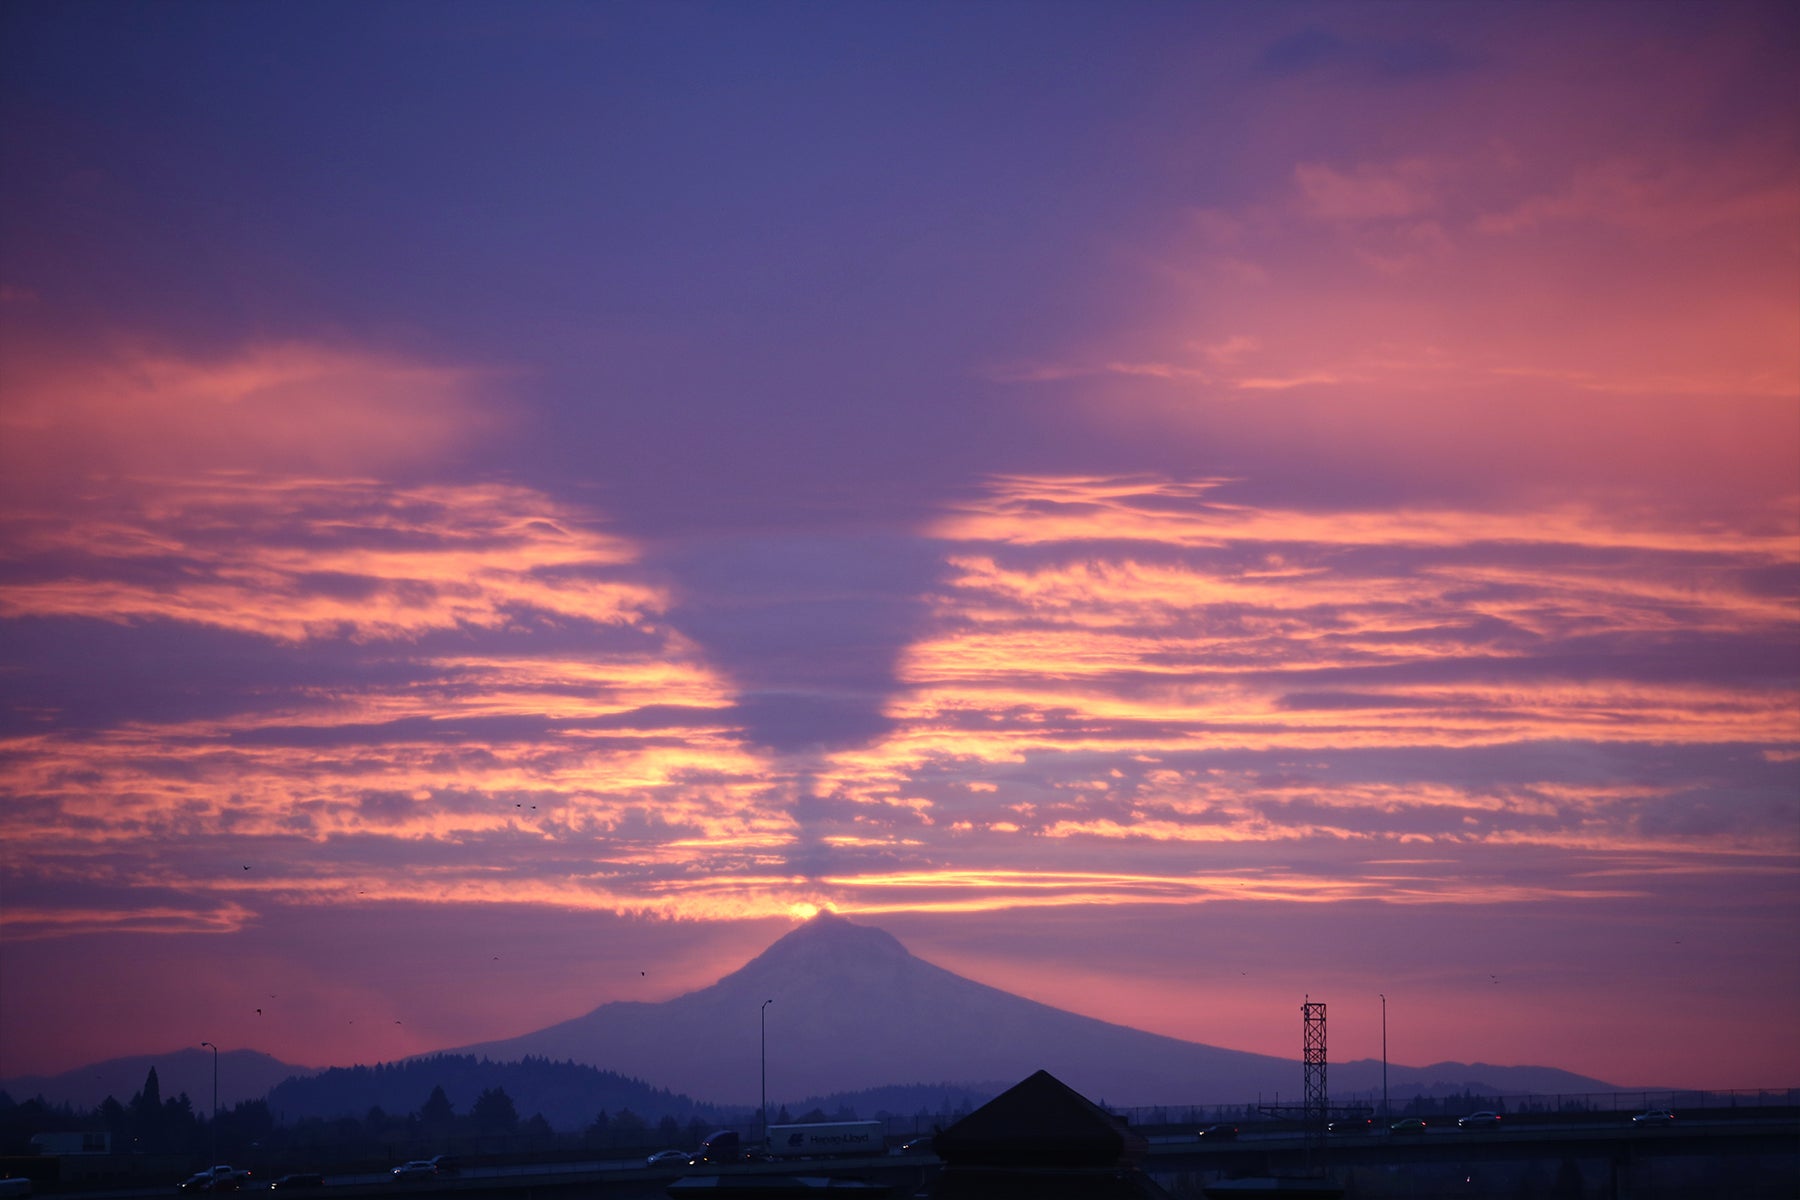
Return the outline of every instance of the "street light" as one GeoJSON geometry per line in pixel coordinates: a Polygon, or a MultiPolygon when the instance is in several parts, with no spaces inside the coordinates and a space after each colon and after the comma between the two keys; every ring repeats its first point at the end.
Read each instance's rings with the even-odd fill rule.
{"type": "Polygon", "coordinates": [[[218,1046],[208,1041],[203,1041],[200,1045],[213,1049],[213,1095],[211,1121],[212,1161],[209,1165],[209,1169],[217,1164],[218,1157],[217,1144],[218,1096],[218,1046]]]}
{"type": "Polygon", "coordinates": [[[1383,1076],[1383,1098],[1382,1113],[1384,1122],[1389,1114],[1387,1059],[1387,1031],[1385,994],[1379,994],[1381,1000],[1382,1022],[1382,1054],[1383,1076]]]}
{"type": "Polygon", "coordinates": [[[762,1141],[766,1150],[768,1121],[766,1083],[766,1008],[773,1003],[772,998],[764,1001],[760,1007],[761,1029],[761,1099],[762,1141]]]}

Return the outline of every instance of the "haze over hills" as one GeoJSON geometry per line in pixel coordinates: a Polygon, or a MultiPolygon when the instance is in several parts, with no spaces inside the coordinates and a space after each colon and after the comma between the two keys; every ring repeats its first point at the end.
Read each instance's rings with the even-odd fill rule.
{"type": "MultiPolygon", "coordinates": [[[[452,1052],[503,1060],[532,1055],[592,1064],[716,1103],[755,1104],[759,1099],[762,1005],[766,999],[768,1092],[772,1104],[796,1097],[850,1092],[891,1083],[947,1081],[1009,1085],[1043,1068],[1090,1098],[1121,1106],[1232,1103],[1301,1093],[1301,1070],[1296,1060],[1238,1051],[1153,1034],[1060,1010],[964,978],[914,956],[887,932],[825,912],[781,938],[748,964],[710,986],[661,1003],[614,1002],[569,1021],[520,1037],[462,1047],[452,1052]]],[[[1465,1064],[1445,1063],[1423,1069],[1390,1067],[1390,1086],[1405,1079],[1461,1085],[1483,1082],[1510,1091],[1605,1091],[1611,1085],[1553,1069],[1494,1068],[1485,1081],[1465,1064]]],[[[1334,1092],[1379,1090],[1380,1063],[1366,1061],[1332,1068],[1334,1092]]]]}
{"type": "MultiPolygon", "coordinates": [[[[215,1057],[209,1048],[185,1047],[160,1054],[143,1054],[110,1059],[51,1076],[21,1076],[0,1081],[0,1085],[15,1101],[40,1096],[53,1103],[91,1109],[110,1096],[123,1104],[142,1089],[151,1068],[157,1070],[159,1091],[165,1100],[186,1093],[197,1112],[206,1112],[212,1104],[215,1057]]],[[[315,1068],[289,1064],[256,1050],[238,1049],[219,1052],[217,1059],[218,1100],[222,1109],[229,1109],[241,1102],[263,1098],[272,1088],[291,1077],[306,1077],[317,1073],[315,1068]]]]}
{"type": "MultiPolygon", "coordinates": [[[[755,1107],[759,1101],[765,999],[769,1099],[772,1106],[899,1085],[948,1084],[991,1095],[1044,1068],[1088,1097],[1116,1106],[1235,1104],[1301,1096],[1302,1076],[1298,1060],[1250,1053],[1158,1035],[1067,1012],[966,979],[914,956],[891,934],[826,913],[787,933],[746,965],[705,988],[662,1002],[615,1002],[531,1034],[441,1051],[507,1063],[529,1056],[592,1066],[707,1105],[755,1107]]],[[[15,1100],[36,1096],[89,1108],[109,1095],[127,1101],[155,1065],[164,1097],[185,1091],[198,1109],[210,1104],[212,1057],[205,1049],[187,1050],[117,1059],[53,1076],[0,1081],[15,1100]]],[[[1606,1092],[1614,1085],[1553,1068],[1443,1062],[1424,1067],[1389,1064],[1390,1093],[1396,1097],[1469,1091],[1486,1094],[1606,1092]]],[[[220,1055],[220,1100],[225,1106],[264,1095],[288,1077],[319,1074],[248,1050],[220,1055]]],[[[1381,1063],[1367,1059],[1328,1066],[1332,1097],[1380,1094],[1381,1063]]]]}

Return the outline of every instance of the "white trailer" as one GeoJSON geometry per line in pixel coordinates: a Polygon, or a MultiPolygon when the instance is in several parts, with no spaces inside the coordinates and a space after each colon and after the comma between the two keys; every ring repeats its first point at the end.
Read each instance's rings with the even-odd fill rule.
{"type": "Polygon", "coordinates": [[[110,1133],[102,1131],[86,1131],[82,1132],[59,1132],[34,1134],[29,1140],[40,1156],[62,1156],[83,1154],[94,1155],[106,1155],[111,1153],[110,1133]]]}
{"type": "Polygon", "coordinates": [[[772,1156],[780,1158],[816,1157],[843,1155],[882,1155],[886,1152],[884,1124],[879,1121],[858,1121],[777,1125],[768,1127],[768,1151],[772,1156]]]}

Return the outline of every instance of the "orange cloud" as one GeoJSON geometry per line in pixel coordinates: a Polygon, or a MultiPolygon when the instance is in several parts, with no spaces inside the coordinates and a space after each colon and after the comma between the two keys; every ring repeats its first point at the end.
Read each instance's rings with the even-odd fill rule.
{"type": "Polygon", "coordinates": [[[92,477],[190,475],[204,472],[244,471],[343,476],[431,463],[498,425],[481,397],[497,377],[493,371],[415,361],[394,354],[344,346],[272,341],[209,359],[184,357],[125,339],[56,351],[9,341],[0,362],[0,472],[12,496],[78,490],[92,477]]]}
{"type": "Polygon", "coordinates": [[[210,908],[186,908],[156,905],[122,907],[114,909],[84,908],[42,908],[11,903],[0,917],[0,940],[12,942],[106,932],[120,932],[156,934],[235,933],[255,922],[254,910],[236,902],[226,902],[210,908]]]}
{"type": "Polygon", "coordinates": [[[336,480],[205,476],[191,480],[144,478],[52,508],[17,508],[8,519],[7,545],[24,578],[0,591],[0,615],[88,617],[121,622],[166,618],[292,641],[345,635],[361,639],[407,638],[436,628],[506,628],[530,616],[617,624],[636,622],[663,605],[660,589],[640,581],[600,576],[636,557],[626,543],[589,528],[580,516],[528,489],[501,485],[395,487],[364,479],[336,480]]]}
{"type": "Polygon", "coordinates": [[[1398,784],[1334,779],[1298,783],[1187,766],[1203,756],[1397,754],[1545,744],[1682,747],[1795,744],[1800,738],[1795,695],[1756,676],[1662,677],[1658,663],[1671,638],[1749,647],[1793,642],[1797,620],[1789,599],[1765,585],[1766,571],[1791,569],[1800,553],[1793,512],[1781,507],[1740,525],[1676,522],[1642,510],[1607,514],[1584,506],[1507,512],[1452,509],[1318,513],[1224,504],[1225,484],[1136,478],[1009,476],[936,527],[955,569],[934,601],[934,622],[902,657],[890,737],[836,756],[815,782],[820,791],[873,804],[911,803],[925,827],[1050,840],[1072,846],[1429,841],[1468,854],[1513,844],[1619,854],[1760,853],[1774,844],[1762,819],[1720,820],[1703,831],[1645,815],[1687,806],[1692,780],[1658,787],[1521,778],[1503,786],[1427,779],[1398,784]],[[1607,646],[1605,664],[1594,663],[1589,645],[1607,646]]]}
{"type": "MultiPolygon", "coordinates": [[[[307,903],[366,899],[547,904],[637,912],[744,909],[705,878],[762,872],[795,837],[776,779],[730,723],[733,688],[665,618],[669,596],[633,546],[588,513],[513,483],[398,482],[490,424],[474,403],[483,375],[368,353],[288,344],[205,362],[128,351],[73,364],[40,355],[9,362],[6,456],[55,485],[19,489],[0,521],[1,618],[139,626],[249,636],[313,663],[354,663],[355,671],[305,670],[220,702],[218,715],[134,719],[91,731],[44,713],[44,731],[0,741],[1,825],[14,869],[76,883],[307,903]],[[219,874],[158,849],[171,843],[226,845],[260,870],[219,874]],[[298,841],[365,848],[320,869],[256,849],[298,841]],[[542,872],[545,846],[581,860],[581,868],[542,872]],[[364,858],[407,862],[404,871],[367,869],[364,858]]],[[[30,928],[48,934],[120,926],[125,919],[71,909],[32,918],[30,928]]],[[[174,911],[143,928],[176,930],[194,922],[174,911]]],[[[770,884],[766,904],[786,908],[792,891],[770,884]]]]}

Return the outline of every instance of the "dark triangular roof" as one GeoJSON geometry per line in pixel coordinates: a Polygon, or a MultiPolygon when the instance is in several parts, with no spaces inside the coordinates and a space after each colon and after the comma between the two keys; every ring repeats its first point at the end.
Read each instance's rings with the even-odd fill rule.
{"type": "Polygon", "coordinates": [[[933,1138],[933,1150],[948,1165],[1015,1166],[1108,1167],[1134,1162],[1148,1151],[1145,1139],[1127,1128],[1122,1118],[1116,1118],[1041,1069],[933,1138]]]}

